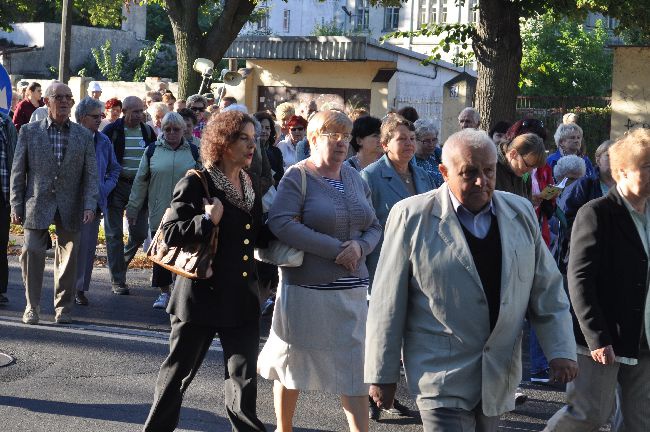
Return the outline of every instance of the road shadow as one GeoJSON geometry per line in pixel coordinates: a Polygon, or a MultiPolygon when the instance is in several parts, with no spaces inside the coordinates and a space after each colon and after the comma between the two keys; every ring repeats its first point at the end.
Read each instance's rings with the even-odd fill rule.
{"type": "MultiPolygon", "coordinates": [[[[0,406],[11,406],[38,413],[106,421],[134,424],[144,424],[150,408],[150,404],[84,404],[15,397],[0,396],[0,406]]],[[[228,420],[208,411],[191,408],[182,408],[179,428],[200,431],[206,430],[206,425],[211,430],[230,430],[230,424],[228,420]]]]}

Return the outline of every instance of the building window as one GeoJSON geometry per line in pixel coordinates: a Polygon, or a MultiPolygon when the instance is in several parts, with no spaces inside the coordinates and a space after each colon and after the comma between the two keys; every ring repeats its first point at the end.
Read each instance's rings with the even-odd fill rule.
{"type": "Polygon", "coordinates": [[[290,10],[284,10],[283,15],[283,31],[288,33],[290,30],[290,10]]]}
{"type": "Polygon", "coordinates": [[[442,6],[441,19],[441,24],[447,23],[448,14],[447,13],[447,6],[446,4],[442,6]]]}
{"type": "Polygon", "coordinates": [[[355,26],[357,31],[368,30],[369,26],[369,0],[357,0],[356,17],[356,24],[355,26]]]}
{"type": "Polygon", "coordinates": [[[428,1],[426,0],[420,0],[419,8],[418,21],[418,27],[423,27],[421,26],[431,23],[428,19],[428,1]]]}
{"type": "Polygon", "coordinates": [[[479,17],[479,13],[478,9],[479,5],[477,0],[470,0],[468,4],[469,4],[469,23],[478,23],[479,17]]]}
{"type": "Polygon", "coordinates": [[[607,28],[610,29],[614,29],[617,27],[618,23],[616,19],[609,17],[607,17],[607,28]]]}
{"type": "Polygon", "coordinates": [[[399,19],[400,7],[386,7],[384,13],[384,30],[396,30],[399,26],[399,19]]]}
{"type": "Polygon", "coordinates": [[[268,6],[265,2],[262,6],[261,15],[258,21],[257,22],[257,29],[260,30],[267,30],[268,28],[269,14],[269,10],[268,6]]]}
{"type": "Polygon", "coordinates": [[[438,18],[438,0],[420,0],[419,8],[418,21],[418,27],[429,24],[437,24],[438,18]]]}

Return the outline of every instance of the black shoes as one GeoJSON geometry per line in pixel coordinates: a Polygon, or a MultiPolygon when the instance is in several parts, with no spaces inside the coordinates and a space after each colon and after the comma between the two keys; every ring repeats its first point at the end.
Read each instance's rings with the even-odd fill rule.
{"type": "Polygon", "coordinates": [[[393,406],[389,409],[382,409],[378,408],[372,399],[369,399],[369,419],[376,421],[380,419],[381,413],[383,413],[394,416],[410,416],[410,409],[403,405],[396,399],[394,399],[393,406]]]}

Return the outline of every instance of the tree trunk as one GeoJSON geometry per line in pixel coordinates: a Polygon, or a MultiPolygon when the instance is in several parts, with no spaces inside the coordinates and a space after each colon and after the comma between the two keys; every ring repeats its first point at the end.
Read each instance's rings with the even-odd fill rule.
{"type": "Polygon", "coordinates": [[[200,4],[200,0],[167,0],[166,5],[174,36],[177,55],[178,85],[179,84],[177,97],[185,99],[199,90],[201,79],[201,75],[193,70],[193,64],[196,59],[200,57],[202,41],[198,21],[198,12],[200,4]]]}
{"type": "Polygon", "coordinates": [[[255,7],[254,1],[248,0],[224,0],[222,13],[212,24],[206,35],[202,36],[198,21],[198,16],[201,0],[165,0],[166,7],[173,30],[177,54],[178,69],[179,97],[184,98],[197,92],[201,82],[201,75],[192,69],[193,63],[198,57],[204,57],[213,61],[216,65],[221,59],[248,20],[255,7]]]}
{"type": "Polygon", "coordinates": [[[519,22],[521,12],[520,8],[516,3],[509,0],[481,0],[479,11],[479,22],[477,28],[477,33],[473,39],[473,49],[478,62],[478,77],[475,106],[481,115],[481,128],[487,130],[498,121],[507,121],[512,122],[516,120],[516,102],[520,73],[522,53],[522,46],[519,22]]]}

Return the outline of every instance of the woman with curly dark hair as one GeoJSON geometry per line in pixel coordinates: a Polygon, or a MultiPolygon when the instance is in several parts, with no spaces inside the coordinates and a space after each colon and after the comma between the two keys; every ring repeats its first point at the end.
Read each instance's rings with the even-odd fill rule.
{"type": "Polygon", "coordinates": [[[171,205],[171,215],[163,226],[165,242],[171,246],[182,246],[206,241],[215,226],[219,228],[218,249],[212,263],[213,274],[209,279],[193,280],[178,276],[167,311],[171,316],[170,353],[161,366],[155,389],[154,401],[144,428],[145,431],[172,431],[177,426],[183,395],[201,364],[217,332],[223,348],[225,371],[225,406],[233,431],[264,431],[265,427],[256,416],[257,379],[256,375],[259,340],[259,303],[253,256],[253,250],[262,226],[262,210],[260,198],[255,195],[251,180],[244,168],[250,166],[255,148],[255,132],[252,117],[238,111],[228,111],[212,117],[203,130],[200,151],[204,169],[200,172],[208,181],[211,199],[206,198],[199,178],[195,175],[188,175],[179,181],[175,188],[171,205]]]}

